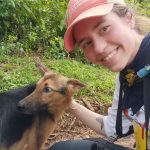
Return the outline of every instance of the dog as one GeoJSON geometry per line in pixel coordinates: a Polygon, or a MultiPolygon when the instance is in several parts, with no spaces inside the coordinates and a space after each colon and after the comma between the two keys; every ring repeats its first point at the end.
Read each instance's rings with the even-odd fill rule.
{"type": "Polygon", "coordinates": [[[46,139],[48,139],[50,133],[52,133],[55,127],[57,121],[63,113],[69,106],[71,102],[73,94],[81,88],[85,86],[84,84],[79,81],[74,79],[70,79],[61,75],[54,73],[42,64],[38,62],[37,65],[41,71],[44,75],[36,84],[32,84],[19,89],[13,90],[0,94],[0,150],[43,150],[46,139]]]}

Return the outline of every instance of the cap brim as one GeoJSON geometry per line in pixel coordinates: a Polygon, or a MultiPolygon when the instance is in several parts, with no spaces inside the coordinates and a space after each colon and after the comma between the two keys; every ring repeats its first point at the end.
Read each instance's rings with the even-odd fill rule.
{"type": "Polygon", "coordinates": [[[94,7],[90,9],[89,9],[83,13],[78,16],[68,27],[65,33],[64,38],[64,45],[65,49],[69,52],[73,51],[75,44],[75,39],[74,41],[72,30],[75,24],[78,23],[78,22],[88,18],[101,16],[104,15],[108,14],[112,9],[113,7],[113,3],[108,3],[110,4],[105,4],[94,7]]]}

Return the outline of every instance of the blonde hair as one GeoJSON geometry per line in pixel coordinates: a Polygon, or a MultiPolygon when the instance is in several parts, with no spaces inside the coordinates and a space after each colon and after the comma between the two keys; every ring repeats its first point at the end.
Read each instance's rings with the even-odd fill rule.
{"type": "Polygon", "coordinates": [[[139,34],[144,35],[149,32],[150,32],[150,18],[149,18],[145,16],[135,14],[135,12],[127,6],[125,5],[121,5],[123,4],[116,3],[113,8],[112,11],[118,15],[120,17],[125,17],[128,12],[132,14],[134,16],[135,20],[135,29],[139,34]]]}
{"type": "Polygon", "coordinates": [[[135,16],[135,28],[138,33],[144,35],[148,33],[149,31],[150,33],[150,18],[149,18],[145,16],[142,16],[139,15],[135,16]]]}

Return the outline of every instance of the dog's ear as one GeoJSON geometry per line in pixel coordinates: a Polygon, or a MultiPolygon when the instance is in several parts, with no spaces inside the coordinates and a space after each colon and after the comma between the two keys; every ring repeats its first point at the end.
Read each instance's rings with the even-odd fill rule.
{"type": "Polygon", "coordinates": [[[78,91],[82,88],[85,87],[85,84],[84,84],[77,80],[73,79],[69,79],[67,83],[67,85],[70,93],[71,92],[72,93],[73,91],[73,93],[78,91]]]}
{"type": "Polygon", "coordinates": [[[52,74],[53,72],[48,69],[49,68],[44,65],[39,57],[37,57],[34,59],[35,63],[36,67],[37,67],[42,75],[44,75],[48,73],[48,74],[52,74]]]}

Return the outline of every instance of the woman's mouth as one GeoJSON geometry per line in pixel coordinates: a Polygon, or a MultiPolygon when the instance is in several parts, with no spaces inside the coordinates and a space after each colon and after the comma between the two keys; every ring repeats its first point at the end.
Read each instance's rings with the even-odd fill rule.
{"type": "Polygon", "coordinates": [[[108,55],[104,58],[103,57],[103,61],[108,61],[117,53],[118,49],[118,48],[114,50],[108,55]]]}

